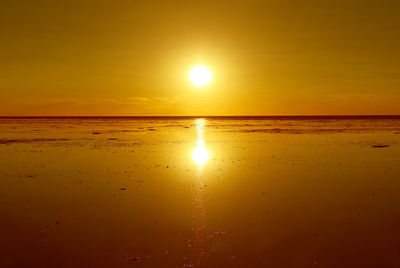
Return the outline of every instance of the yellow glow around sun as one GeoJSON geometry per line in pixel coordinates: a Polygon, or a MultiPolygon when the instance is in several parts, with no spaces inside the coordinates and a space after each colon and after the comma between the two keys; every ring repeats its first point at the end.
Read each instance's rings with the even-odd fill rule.
{"type": "Polygon", "coordinates": [[[204,66],[200,65],[195,67],[190,71],[189,77],[191,81],[194,85],[199,86],[199,87],[207,85],[210,81],[212,76],[210,70],[204,66]]]}

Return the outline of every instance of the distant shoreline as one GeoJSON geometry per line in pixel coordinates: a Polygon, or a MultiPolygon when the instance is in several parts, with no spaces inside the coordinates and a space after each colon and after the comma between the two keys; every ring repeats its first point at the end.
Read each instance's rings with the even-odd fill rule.
{"type": "Polygon", "coordinates": [[[219,120],[381,120],[383,119],[400,120],[400,115],[297,115],[281,116],[277,115],[271,116],[266,116],[257,115],[253,116],[0,116],[0,119],[130,119],[143,120],[154,119],[158,120],[185,119],[192,119],[201,118],[219,120]]]}

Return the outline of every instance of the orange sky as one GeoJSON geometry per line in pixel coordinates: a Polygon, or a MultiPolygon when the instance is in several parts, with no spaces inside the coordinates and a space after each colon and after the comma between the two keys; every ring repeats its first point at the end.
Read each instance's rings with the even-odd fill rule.
{"type": "Polygon", "coordinates": [[[0,13],[1,32],[0,41],[0,115],[261,115],[316,114],[400,114],[400,21],[398,17],[400,10],[400,1],[341,1],[315,0],[305,1],[109,1],[3,1],[0,13]],[[207,86],[199,90],[188,81],[189,70],[198,63],[207,66],[213,73],[213,81],[207,86]]]}

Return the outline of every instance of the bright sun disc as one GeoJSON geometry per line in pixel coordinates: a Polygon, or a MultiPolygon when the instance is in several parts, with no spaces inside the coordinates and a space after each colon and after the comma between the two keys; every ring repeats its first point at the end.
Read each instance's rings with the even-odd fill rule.
{"type": "Polygon", "coordinates": [[[210,82],[211,78],[211,72],[204,66],[195,66],[191,71],[189,77],[192,83],[197,86],[203,86],[207,85],[210,82]]]}

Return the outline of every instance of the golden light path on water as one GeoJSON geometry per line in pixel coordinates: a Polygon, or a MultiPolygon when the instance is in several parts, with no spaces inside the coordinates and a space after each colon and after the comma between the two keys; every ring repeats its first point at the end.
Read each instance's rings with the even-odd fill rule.
{"type": "Polygon", "coordinates": [[[206,123],[205,119],[198,119],[196,120],[197,138],[197,146],[193,152],[192,155],[193,159],[197,165],[201,168],[202,168],[207,161],[209,157],[209,153],[205,147],[204,142],[204,131],[205,123],[206,123]]]}
{"type": "Polygon", "coordinates": [[[206,121],[205,119],[197,119],[195,122],[197,133],[197,146],[192,152],[192,159],[198,166],[198,181],[194,184],[195,190],[193,200],[193,222],[191,238],[190,237],[188,246],[189,250],[189,256],[184,260],[183,267],[188,268],[203,267],[207,262],[207,257],[210,251],[210,236],[206,221],[206,213],[205,198],[207,187],[204,176],[204,166],[209,158],[210,155],[205,146],[204,137],[206,121]]]}

